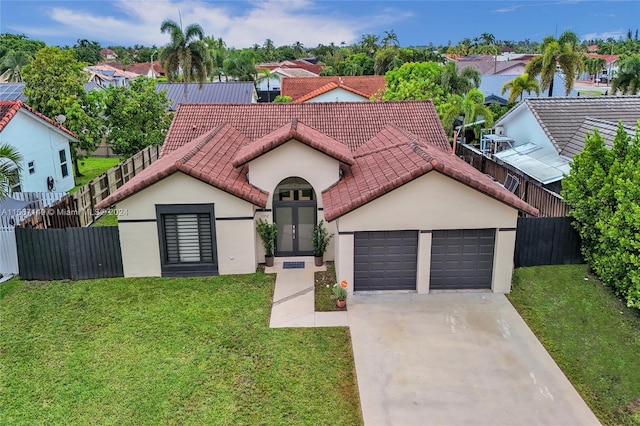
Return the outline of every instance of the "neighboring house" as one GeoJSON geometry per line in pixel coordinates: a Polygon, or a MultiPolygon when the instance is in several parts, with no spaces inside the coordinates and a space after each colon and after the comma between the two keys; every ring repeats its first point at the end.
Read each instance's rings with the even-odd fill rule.
{"type": "Polygon", "coordinates": [[[117,59],[117,55],[113,50],[105,48],[104,48],[100,50],[100,53],[104,59],[108,61],[112,61],[117,59]]]}
{"type": "Polygon", "coordinates": [[[267,91],[271,91],[271,99],[280,94],[282,79],[290,77],[302,77],[307,78],[320,76],[318,74],[304,68],[284,67],[271,68],[258,65],[257,70],[266,68],[270,69],[278,77],[270,77],[267,84],[267,79],[257,82],[256,87],[260,99],[266,98],[267,91]]]}
{"type": "Polygon", "coordinates": [[[302,78],[288,77],[281,80],[282,87],[281,94],[284,96],[290,96],[293,102],[336,102],[359,101],[368,101],[375,94],[385,89],[385,80],[384,76],[328,76],[326,77],[302,78]]]}
{"type": "MultiPolygon", "coordinates": [[[[603,83],[610,82],[610,80],[614,78],[618,71],[618,66],[616,63],[620,55],[606,55],[594,53],[587,53],[587,58],[597,58],[604,59],[605,63],[605,66],[603,70],[597,74],[598,79],[603,83]]],[[[588,72],[584,72],[577,78],[580,80],[590,80],[591,76],[588,72]]]]}
{"type": "Polygon", "coordinates": [[[89,82],[93,82],[102,87],[107,87],[111,86],[120,87],[128,87],[129,81],[133,80],[140,76],[139,74],[119,69],[110,65],[100,64],[85,67],[83,70],[89,74],[89,82]]]}
{"type": "MultiPolygon", "coordinates": [[[[20,100],[26,103],[27,99],[23,92],[26,83],[19,82],[21,83],[0,83],[0,101],[7,101],[20,100]]],[[[96,89],[101,90],[103,88],[94,82],[89,82],[84,84],[85,91],[88,91],[96,89]]]]}
{"type": "MultiPolygon", "coordinates": [[[[502,105],[506,105],[510,94],[509,90],[502,94],[502,88],[504,84],[514,79],[516,76],[504,75],[484,75],[481,79],[481,83],[479,89],[485,96],[485,104],[498,103],[502,105]]],[[[557,74],[554,77],[554,86],[553,97],[566,97],[565,92],[565,79],[557,74]]],[[[538,97],[535,92],[528,93],[523,91],[522,99],[538,97]]],[[[573,97],[578,96],[578,92],[573,88],[568,96],[573,97]]],[[[541,91],[539,97],[546,97],[548,91],[541,91]]],[[[540,83],[540,76],[536,79],[540,83]]]]}
{"type": "Polygon", "coordinates": [[[74,182],[70,144],[79,142],[74,134],[52,120],[28,106],[21,101],[0,101],[0,145],[7,144],[16,148],[20,153],[23,159],[19,184],[12,188],[12,192],[66,192],[75,186],[74,182]]]}
{"type": "Polygon", "coordinates": [[[127,71],[136,74],[144,76],[148,78],[156,78],[163,77],[165,74],[164,70],[161,65],[158,61],[154,61],[153,64],[150,62],[137,63],[133,63],[127,66],[127,71]]]}
{"type": "Polygon", "coordinates": [[[514,60],[506,60],[500,61],[498,57],[490,55],[478,54],[460,58],[456,60],[456,68],[460,71],[468,67],[476,68],[483,76],[488,75],[502,75],[515,76],[523,74],[525,71],[526,64],[530,61],[533,56],[531,55],[522,55],[514,60]]]}
{"type": "Polygon", "coordinates": [[[569,173],[571,160],[575,154],[583,150],[586,132],[592,132],[596,127],[604,137],[607,145],[612,146],[617,124],[621,120],[631,135],[640,117],[640,96],[553,98],[533,98],[522,101],[494,124],[495,135],[489,136],[486,148],[493,142],[492,160],[505,165],[538,182],[551,191],[560,193],[562,176],[569,173]]]}
{"type": "MultiPolygon", "coordinates": [[[[187,83],[188,87],[188,102],[202,104],[236,103],[238,104],[257,103],[257,96],[254,84],[251,82],[218,82],[216,83],[203,83],[201,87],[198,83],[187,83]]],[[[179,104],[183,102],[184,94],[184,83],[157,83],[156,91],[166,90],[168,99],[171,101],[171,111],[176,111],[179,104]]]]}
{"type": "Polygon", "coordinates": [[[97,205],[97,209],[115,205],[127,213],[119,222],[125,276],[178,276],[253,273],[265,256],[255,228],[257,217],[275,221],[277,227],[276,256],[312,256],[312,230],[323,218],[334,237],[324,258],[335,261],[338,280],[347,280],[353,290],[405,290],[425,293],[437,289],[490,289],[496,292],[510,292],[518,211],[536,215],[536,210],[453,154],[432,101],[389,102],[180,105],[164,143],[161,158],[97,205]]]}

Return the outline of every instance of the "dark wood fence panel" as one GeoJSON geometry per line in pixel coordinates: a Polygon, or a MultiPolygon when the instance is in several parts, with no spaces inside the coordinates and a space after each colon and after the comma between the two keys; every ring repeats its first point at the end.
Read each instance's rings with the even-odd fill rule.
{"type": "Polygon", "coordinates": [[[492,177],[499,183],[504,184],[508,173],[518,178],[520,182],[514,193],[518,197],[539,210],[539,217],[562,217],[567,215],[569,211],[569,207],[564,203],[559,195],[540,186],[540,184],[529,178],[516,170],[497,163],[470,149],[462,145],[457,145],[456,154],[483,173],[492,177]]]}
{"type": "Polygon", "coordinates": [[[117,227],[96,227],[89,228],[45,229],[16,228],[19,274],[23,280],[87,279],[123,276],[122,256],[119,235],[117,227]]]}
{"type": "Polygon", "coordinates": [[[64,229],[42,229],[20,228],[15,228],[18,259],[18,265],[21,278],[28,280],[47,280],[66,279],[70,277],[70,272],[68,242],[64,229]]]}
{"type": "Polygon", "coordinates": [[[545,217],[543,218],[518,218],[514,261],[515,267],[567,264],[580,264],[584,262],[580,249],[580,237],[571,225],[571,217],[545,217]]]}
{"type": "Polygon", "coordinates": [[[71,278],[73,280],[115,277],[123,276],[123,269],[122,258],[118,227],[111,226],[107,227],[73,228],[67,229],[71,278]]]}

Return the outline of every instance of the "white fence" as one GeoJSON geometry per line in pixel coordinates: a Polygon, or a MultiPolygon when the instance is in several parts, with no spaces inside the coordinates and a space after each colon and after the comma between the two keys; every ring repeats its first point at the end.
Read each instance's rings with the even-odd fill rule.
{"type": "Polygon", "coordinates": [[[15,226],[38,210],[49,206],[64,197],[67,193],[45,193],[20,192],[16,193],[12,193],[11,197],[16,200],[32,202],[27,208],[14,210],[0,210],[0,274],[17,274],[19,270],[18,267],[17,248],[15,234],[15,226]]]}

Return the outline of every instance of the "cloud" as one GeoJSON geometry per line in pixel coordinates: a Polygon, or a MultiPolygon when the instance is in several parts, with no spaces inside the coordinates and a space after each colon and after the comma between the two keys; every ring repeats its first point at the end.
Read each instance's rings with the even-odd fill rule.
{"type": "Polygon", "coordinates": [[[616,40],[621,37],[624,37],[626,34],[626,32],[622,30],[615,30],[617,31],[612,31],[597,33],[592,33],[584,34],[581,39],[583,40],[597,40],[595,39],[607,40],[608,38],[612,38],[616,40]]]}
{"type": "Polygon", "coordinates": [[[223,38],[229,47],[248,47],[256,43],[261,44],[269,37],[276,46],[289,45],[299,41],[307,46],[315,46],[320,43],[341,42],[352,43],[358,40],[361,33],[381,23],[391,23],[413,15],[409,12],[396,10],[393,14],[384,13],[377,15],[350,17],[331,10],[326,4],[304,0],[274,0],[243,2],[209,2],[198,0],[138,0],[116,0],[109,2],[98,2],[74,3],[74,7],[52,7],[46,10],[48,17],[55,24],[28,28],[24,27],[19,31],[38,36],[50,35],[56,37],[75,33],[78,37],[101,41],[106,45],[165,45],[169,40],[169,34],[160,34],[160,23],[167,18],[177,22],[181,19],[185,26],[192,23],[200,23],[206,35],[223,38]],[[99,9],[94,8],[95,4],[102,4],[99,9]]]}
{"type": "Polygon", "coordinates": [[[522,6],[523,5],[518,4],[514,4],[514,5],[509,6],[492,10],[492,13],[507,13],[516,11],[516,10],[522,6]]]}

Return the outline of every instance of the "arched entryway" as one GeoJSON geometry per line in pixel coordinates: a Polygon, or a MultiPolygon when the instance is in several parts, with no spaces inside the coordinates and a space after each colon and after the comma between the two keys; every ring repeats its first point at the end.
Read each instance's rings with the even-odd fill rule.
{"type": "Polygon", "coordinates": [[[299,177],[289,177],[279,183],[274,192],[272,205],[274,220],[278,228],[278,232],[276,240],[276,256],[304,256],[313,254],[312,237],[313,229],[317,222],[317,201],[315,192],[310,184],[305,180],[299,177]]]}

